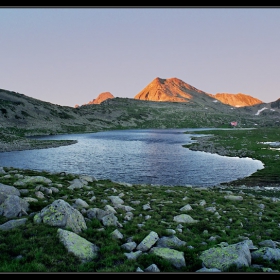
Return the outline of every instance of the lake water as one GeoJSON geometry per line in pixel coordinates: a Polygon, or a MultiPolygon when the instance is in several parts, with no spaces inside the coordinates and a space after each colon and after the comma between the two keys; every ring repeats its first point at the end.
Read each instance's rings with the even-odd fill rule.
{"type": "Polygon", "coordinates": [[[192,151],[181,146],[191,142],[191,137],[195,135],[195,131],[204,129],[189,129],[139,129],[109,131],[96,133],[61,135],[39,137],[35,139],[55,139],[60,140],[64,139],[77,140],[76,144],[54,148],[9,152],[0,153],[0,166],[56,172],[64,172],[78,174],[91,175],[98,179],[110,179],[117,182],[125,182],[135,184],[147,184],[171,186],[182,186],[189,185],[205,187],[212,186],[246,177],[263,168],[262,162],[248,158],[228,157],[197,151],[192,151]],[[184,134],[186,130],[191,131],[192,134],[184,134]]]}

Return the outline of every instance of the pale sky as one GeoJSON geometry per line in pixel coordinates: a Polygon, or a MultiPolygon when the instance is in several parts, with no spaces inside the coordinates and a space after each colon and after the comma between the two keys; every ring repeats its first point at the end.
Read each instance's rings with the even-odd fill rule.
{"type": "Polygon", "coordinates": [[[17,92],[44,101],[65,106],[82,105],[94,99],[102,92],[110,92],[113,96],[133,98],[156,77],[166,79],[175,77],[207,93],[243,93],[259,99],[266,103],[280,99],[280,8],[250,7],[213,8],[177,7],[139,7],[135,8],[65,7],[24,8],[0,7],[0,88],[17,92]]]}

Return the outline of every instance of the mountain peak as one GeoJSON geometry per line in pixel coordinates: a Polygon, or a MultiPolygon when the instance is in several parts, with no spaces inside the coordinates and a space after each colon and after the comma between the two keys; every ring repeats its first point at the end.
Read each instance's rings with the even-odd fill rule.
{"type": "Polygon", "coordinates": [[[97,98],[89,102],[88,104],[99,104],[106,100],[106,99],[113,98],[115,97],[109,92],[102,92],[104,93],[100,93],[97,98]]]}
{"type": "MultiPolygon", "coordinates": [[[[88,102],[88,103],[82,105],[98,104],[99,104],[106,100],[112,98],[116,98],[109,92],[102,92],[104,93],[100,93],[96,99],[92,99],[94,100],[88,102]]],[[[79,107],[79,105],[75,105],[75,108],[79,107]]]]}
{"type": "Polygon", "coordinates": [[[188,84],[177,78],[172,78],[164,79],[157,77],[133,98],[136,99],[154,101],[177,102],[189,102],[194,96],[194,94],[201,93],[207,94],[206,93],[188,84]]]}
{"type": "Polygon", "coordinates": [[[210,101],[209,96],[210,97],[217,101],[217,100],[224,104],[236,107],[252,106],[258,104],[262,104],[262,101],[249,95],[241,93],[234,94],[228,93],[221,93],[213,94],[207,93],[192,86],[177,78],[172,78],[164,79],[157,77],[133,98],[136,99],[151,101],[178,102],[190,102],[190,101],[202,103],[207,100],[210,101]]]}

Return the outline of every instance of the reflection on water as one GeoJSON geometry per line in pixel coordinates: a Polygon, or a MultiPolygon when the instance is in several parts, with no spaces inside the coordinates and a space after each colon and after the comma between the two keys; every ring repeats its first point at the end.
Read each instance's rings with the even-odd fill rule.
{"type": "Polygon", "coordinates": [[[55,148],[23,151],[0,153],[1,166],[11,166],[19,168],[59,172],[63,171],[71,173],[92,175],[98,179],[109,179],[113,181],[137,184],[150,184],[174,186],[179,185],[211,186],[249,176],[256,171],[263,168],[263,164],[259,161],[248,158],[227,157],[203,152],[192,151],[181,146],[190,142],[191,137],[197,129],[192,129],[192,135],[183,133],[188,129],[144,129],[142,130],[122,130],[83,134],[35,137],[39,139],[70,139],[78,140],[77,144],[55,148]]]}

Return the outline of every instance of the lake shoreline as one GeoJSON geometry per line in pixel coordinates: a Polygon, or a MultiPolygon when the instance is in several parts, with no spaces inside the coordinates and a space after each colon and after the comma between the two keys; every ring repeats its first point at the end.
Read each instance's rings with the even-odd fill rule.
{"type": "Polygon", "coordinates": [[[74,144],[78,142],[77,140],[35,140],[26,138],[19,141],[18,140],[10,142],[5,142],[0,140],[0,152],[7,152],[18,151],[29,150],[44,149],[53,148],[70,145],[74,144]]]}
{"type": "MultiPolygon", "coordinates": [[[[0,140],[0,152],[25,151],[26,150],[47,149],[70,145],[74,144],[78,142],[77,140],[39,140],[27,138],[20,138],[20,140],[14,141],[8,143],[0,140]]],[[[215,153],[221,156],[225,156],[225,154],[219,152],[222,150],[212,148],[211,151],[205,149],[204,143],[210,141],[211,136],[209,135],[202,137],[197,137],[195,142],[200,145],[196,145],[195,148],[190,144],[184,145],[182,146],[194,151],[201,151],[213,154],[215,153]]],[[[231,186],[231,182],[226,183],[222,183],[221,185],[226,186],[231,186]]],[[[237,184],[235,180],[235,186],[238,186],[238,182],[237,184]]],[[[244,183],[241,183],[240,186],[244,186],[244,183]]],[[[267,186],[271,187],[271,184],[267,184],[267,186]]]]}

